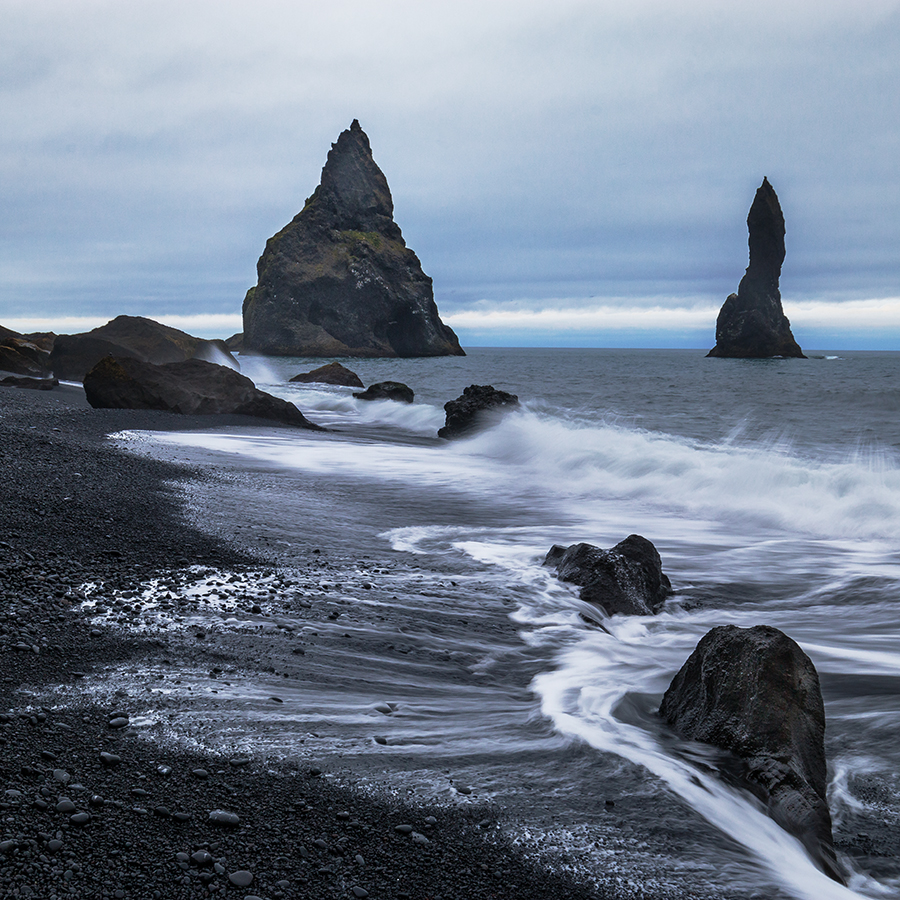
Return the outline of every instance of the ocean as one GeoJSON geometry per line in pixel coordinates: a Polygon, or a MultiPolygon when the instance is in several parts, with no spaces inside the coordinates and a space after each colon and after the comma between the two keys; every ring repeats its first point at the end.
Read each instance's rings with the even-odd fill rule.
{"type": "Polygon", "coordinates": [[[146,585],[130,602],[141,609],[137,627],[246,644],[261,660],[257,673],[198,669],[173,680],[151,670],[112,671],[80,687],[143,701],[147,734],[217,750],[314,761],[363,790],[492,809],[503,834],[548,866],[563,866],[628,896],[844,898],[900,896],[900,415],[900,353],[814,352],[809,360],[706,360],[703,351],[475,348],[464,358],[342,361],[369,382],[400,380],[416,391],[415,404],[356,401],[349,388],[287,383],[291,376],[327,361],[241,357],[242,369],[262,388],[292,401],[327,433],[261,427],[114,436],[126,449],[202,465],[208,476],[180,487],[187,515],[200,527],[227,534],[278,562],[254,575],[234,577],[198,565],[187,579],[146,585]],[[663,693],[702,635],[719,624],[776,626],[796,640],[816,664],[825,698],[830,801],[839,856],[850,873],[848,889],[819,874],[796,841],[770,822],[753,799],[724,783],[702,754],[684,752],[654,714],[663,693]],[[604,620],[540,564],[551,545],[584,541],[609,548],[633,532],[655,543],[675,592],[659,616],[604,620]],[[470,384],[490,384],[518,395],[523,406],[483,433],[454,443],[437,440],[444,404],[470,384]],[[191,614],[175,614],[175,597],[192,598],[191,614]]]}

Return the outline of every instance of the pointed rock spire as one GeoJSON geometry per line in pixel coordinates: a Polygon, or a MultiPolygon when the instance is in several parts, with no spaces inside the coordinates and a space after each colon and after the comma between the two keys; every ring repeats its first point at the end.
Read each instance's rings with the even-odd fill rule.
{"type": "Polygon", "coordinates": [[[432,281],[422,270],[418,257],[405,245],[400,228],[393,220],[393,203],[387,180],[374,160],[368,137],[355,119],[331,147],[318,187],[294,219],[268,241],[258,264],[258,283],[243,300],[244,351],[290,356],[325,357],[399,357],[465,355],[453,331],[441,322],[433,297],[432,281]]]}
{"type": "Polygon", "coordinates": [[[764,358],[777,356],[805,358],[791,331],[789,322],[782,309],[779,281],[785,254],[785,227],[783,214],[777,196],[768,179],[764,178],[763,183],[757,191],[748,215],[750,261],[747,270],[740,283],[738,293],[729,295],[718,314],[716,330],[716,346],[708,353],[709,357],[764,358]]]}

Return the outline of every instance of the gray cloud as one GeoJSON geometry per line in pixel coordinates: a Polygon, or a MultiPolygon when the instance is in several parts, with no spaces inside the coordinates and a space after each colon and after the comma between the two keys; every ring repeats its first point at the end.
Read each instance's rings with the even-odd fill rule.
{"type": "Polygon", "coordinates": [[[850,10],[840,3],[699,3],[678,9],[665,2],[619,3],[331,3],[327,10],[296,3],[4,2],[5,35],[0,52],[0,322],[40,309],[46,315],[237,311],[266,238],[292,217],[315,186],[331,141],[358,116],[393,190],[398,223],[434,280],[440,308],[453,313],[479,301],[580,304],[645,302],[648,297],[717,305],[737,284],[747,262],[745,215],[763,174],[773,181],[786,215],[788,252],[782,285],[785,300],[841,300],[900,295],[900,186],[895,172],[900,144],[900,4],[873,2],[850,10]]]}

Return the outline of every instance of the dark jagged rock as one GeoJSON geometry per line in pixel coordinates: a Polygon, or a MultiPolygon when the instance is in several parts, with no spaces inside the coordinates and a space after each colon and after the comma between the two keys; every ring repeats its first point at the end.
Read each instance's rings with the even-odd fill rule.
{"type": "Polygon", "coordinates": [[[309,372],[299,374],[291,378],[290,382],[309,383],[316,383],[363,388],[364,384],[357,374],[337,362],[332,362],[309,372]]]}
{"type": "Polygon", "coordinates": [[[794,641],[778,629],[765,625],[745,629],[731,625],[714,628],[706,634],[673,680],[662,701],[659,713],[682,736],[727,750],[740,759],[742,780],[767,805],[769,814],[782,827],[799,838],[820,867],[839,882],[843,880],[834,854],[830,816],[826,800],[825,717],[818,675],[811,661],[794,641]]]}
{"type": "Polygon", "coordinates": [[[59,385],[58,379],[50,377],[46,378],[10,375],[0,379],[0,385],[8,387],[15,387],[42,390],[51,390],[59,385]]]}
{"type": "Polygon", "coordinates": [[[371,384],[365,391],[352,394],[355,398],[368,401],[381,400],[390,400],[398,402],[414,403],[414,391],[403,383],[390,381],[371,384]]]}
{"type": "Polygon", "coordinates": [[[581,586],[580,599],[600,607],[609,615],[651,615],[659,612],[671,590],[670,580],[662,571],[660,556],[652,543],[640,535],[632,534],[611,549],[604,550],[586,543],[578,543],[566,548],[555,544],[545,558],[544,565],[555,567],[559,580],[581,586]]]}
{"type": "Polygon", "coordinates": [[[0,371],[9,372],[17,375],[35,378],[43,378],[49,375],[51,371],[48,352],[31,339],[31,336],[23,335],[0,326],[0,371]]]}
{"type": "Polygon", "coordinates": [[[445,403],[445,424],[438,432],[439,437],[451,439],[465,436],[492,424],[505,412],[519,407],[518,396],[496,389],[490,385],[471,385],[464,389],[463,394],[454,400],[445,403]]]}
{"type": "Polygon", "coordinates": [[[187,414],[229,414],[255,416],[318,431],[320,427],[310,423],[293,404],[258,390],[250,379],[229,368],[197,359],[192,359],[158,366],[128,357],[117,358],[105,357],[85,376],[84,387],[87,400],[95,408],[152,409],[187,414]]]}
{"type": "Polygon", "coordinates": [[[243,348],[243,333],[239,332],[224,340],[225,345],[230,352],[240,352],[243,348]]]}
{"type": "Polygon", "coordinates": [[[719,313],[716,326],[716,346],[708,353],[708,357],[751,358],[787,357],[806,358],[792,335],[789,321],[783,311],[779,286],[781,269],[785,254],[785,230],[784,219],[778,197],[765,177],[751,205],[748,217],[750,259],[748,268],[739,285],[738,293],[729,295],[719,313]]]}
{"type": "Polygon", "coordinates": [[[158,365],[198,358],[213,362],[226,362],[236,368],[240,368],[223,341],[198,338],[150,319],[123,315],[90,332],[72,335],[58,335],[49,358],[55,376],[64,380],[80,380],[105,356],[128,357],[158,365]]]}
{"type": "Polygon", "coordinates": [[[416,254],[406,246],[398,225],[394,222],[392,197],[385,177],[374,161],[367,137],[355,119],[330,150],[318,187],[294,219],[269,240],[257,266],[258,284],[247,293],[243,306],[244,352],[311,357],[404,357],[464,355],[454,332],[441,322],[433,296],[432,279],[424,274],[416,254]]]}

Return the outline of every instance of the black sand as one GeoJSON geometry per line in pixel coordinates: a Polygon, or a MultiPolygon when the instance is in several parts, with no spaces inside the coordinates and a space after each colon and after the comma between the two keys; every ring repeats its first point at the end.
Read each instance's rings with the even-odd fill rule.
{"type": "Polygon", "coordinates": [[[79,584],[98,578],[125,589],[163,571],[204,563],[232,570],[271,564],[186,525],[171,484],[203,475],[183,467],[120,453],[103,441],[108,433],[120,430],[210,426],[209,420],[184,420],[162,413],[90,410],[78,389],[64,386],[48,394],[7,388],[0,396],[0,455],[3,475],[0,497],[0,896],[46,898],[310,897],[436,898],[581,898],[607,895],[536,867],[498,837],[488,809],[425,809],[368,797],[335,784],[325,773],[279,764],[208,756],[167,749],[133,736],[130,727],[112,728],[109,721],[131,711],[81,702],[76,708],[42,708],[41,687],[72,682],[117,660],[163,659],[169,651],[162,639],[121,636],[105,629],[93,629],[76,610],[79,584]],[[219,808],[239,815],[234,826],[211,823],[209,813],[219,808]]]}

